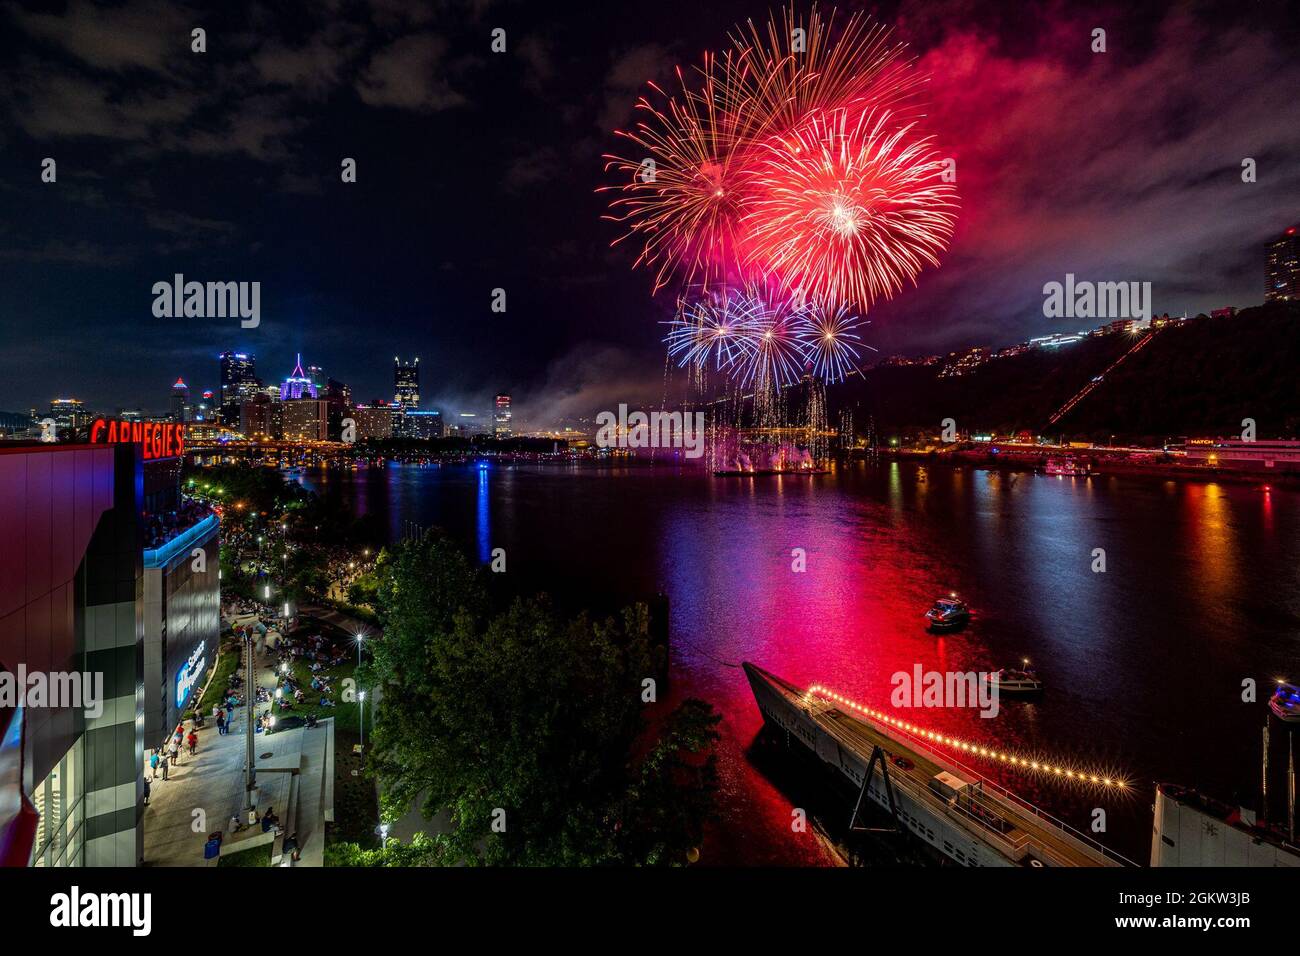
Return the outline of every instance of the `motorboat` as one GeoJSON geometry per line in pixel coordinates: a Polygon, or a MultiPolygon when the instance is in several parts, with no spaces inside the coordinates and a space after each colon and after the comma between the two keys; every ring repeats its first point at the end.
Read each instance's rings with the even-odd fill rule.
{"type": "Polygon", "coordinates": [[[954,595],[937,599],[925,615],[931,629],[937,631],[952,630],[962,626],[968,622],[970,617],[969,607],[954,595]]]}
{"type": "Polygon", "coordinates": [[[1278,719],[1286,723],[1300,723],[1300,687],[1278,680],[1277,687],[1269,701],[1269,709],[1278,719]]]}
{"type": "Polygon", "coordinates": [[[999,693],[1012,694],[1031,694],[1041,692],[1044,688],[1043,682],[1031,665],[1025,660],[1020,668],[1004,668],[990,673],[989,680],[990,686],[997,688],[999,693]]]}

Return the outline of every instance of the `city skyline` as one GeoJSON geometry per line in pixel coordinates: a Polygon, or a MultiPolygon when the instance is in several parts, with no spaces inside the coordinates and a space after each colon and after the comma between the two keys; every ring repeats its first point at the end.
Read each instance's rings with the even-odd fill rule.
{"type": "MultiPolygon", "coordinates": [[[[1019,355],[1030,348],[1054,348],[1080,341],[1088,336],[1149,326],[1153,320],[1167,321],[1191,318],[1163,313],[1143,320],[1121,319],[1093,326],[1085,319],[1073,329],[1065,326],[1022,342],[962,344],[945,353],[906,353],[878,354],[857,366],[859,372],[890,364],[936,364],[948,360],[940,377],[967,372],[990,359],[1019,355]]],[[[348,389],[348,403],[356,407],[434,408],[464,417],[466,408],[477,409],[470,414],[489,416],[504,397],[507,403],[507,428],[509,433],[509,396],[489,388],[480,398],[459,399],[454,402],[423,402],[420,392],[419,355],[408,361],[394,355],[393,391],[387,396],[374,395],[351,402],[351,387],[329,375],[328,382],[348,389]]],[[[220,389],[196,389],[207,407],[237,420],[239,405],[253,395],[276,388],[254,374],[255,353],[228,350],[218,355],[220,389]],[[228,376],[248,380],[248,391],[238,391],[238,382],[227,382],[228,376]],[[238,394],[240,401],[230,404],[226,393],[238,394]],[[237,370],[229,373],[228,362],[237,370]]],[[[1297,227],[1288,227],[1265,246],[1264,268],[1267,282],[1263,301],[1300,299],[1300,260],[1297,256],[1297,227]]],[[[305,397],[304,389],[316,397],[316,387],[326,387],[325,369],[311,364],[306,373],[302,372],[302,352],[295,352],[293,370],[278,384],[279,400],[305,397]]],[[[534,431],[541,431],[597,414],[594,408],[567,418],[544,421],[525,419],[534,431]]],[[[166,416],[176,419],[177,389],[190,390],[181,376],[173,384],[166,416]]],[[[1212,317],[1229,317],[1241,309],[1235,304],[1211,311],[1212,317]]],[[[51,397],[48,407],[71,401],[89,405],[74,395],[51,397]]],[[[115,409],[153,415],[161,414],[143,406],[131,409],[119,404],[115,409]]],[[[38,403],[28,406],[34,413],[48,406],[38,403]]]]}

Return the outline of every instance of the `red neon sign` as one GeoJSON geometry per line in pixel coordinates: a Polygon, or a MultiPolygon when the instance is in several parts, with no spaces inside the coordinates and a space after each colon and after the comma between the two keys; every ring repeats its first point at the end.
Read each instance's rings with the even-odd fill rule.
{"type": "Polygon", "coordinates": [[[134,443],[142,446],[143,459],[147,461],[181,456],[184,448],[184,428],[183,424],[128,421],[101,418],[95,420],[90,429],[90,443],[134,443]]]}

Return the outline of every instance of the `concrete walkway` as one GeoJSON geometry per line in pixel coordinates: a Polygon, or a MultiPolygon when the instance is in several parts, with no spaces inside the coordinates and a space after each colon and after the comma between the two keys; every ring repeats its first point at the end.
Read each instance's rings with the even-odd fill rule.
{"type": "MultiPolygon", "coordinates": [[[[225,850],[261,833],[257,829],[232,835],[229,824],[232,814],[241,813],[245,800],[246,729],[249,709],[247,704],[235,710],[229,735],[219,735],[211,717],[198,732],[198,752],[194,757],[183,751],[178,764],[169,769],[169,780],[163,781],[161,770],[151,783],[151,800],[144,810],[144,863],[153,866],[191,866],[216,865],[216,859],[204,861],[203,852],[208,833],[223,830],[225,850]]],[[[282,823],[286,823],[292,775],[301,769],[305,727],[254,736],[258,788],[254,799],[260,815],[273,805],[282,823]]],[[[274,656],[263,654],[256,661],[257,683],[274,691],[274,656]]],[[[324,766],[315,766],[317,794],[321,793],[319,774],[325,772],[324,766]]],[[[244,689],[247,700],[255,699],[246,680],[244,689]]],[[[262,704],[257,712],[265,712],[270,705],[262,704]]]]}

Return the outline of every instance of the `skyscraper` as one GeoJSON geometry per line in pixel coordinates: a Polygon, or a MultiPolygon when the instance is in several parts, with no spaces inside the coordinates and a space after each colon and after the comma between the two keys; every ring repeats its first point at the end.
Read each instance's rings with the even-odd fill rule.
{"type": "Polygon", "coordinates": [[[222,421],[233,426],[238,426],[240,414],[239,408],[242,403],[251,399],[258,389],[258,382],[255,372],[255,359],[252,354],[227,351],[220,355],[220,405],[222,421]]]}
{"type": "Polygon", "coordinates": [[[1267,259],[1267,279],[1266,300],[1287,300],[1294,301],[1300,298],[1300,236],[1296,227],[1291,227],[1285,231],[1283,235],[1269,244],[1267,259]]]}
{"type": "Polygon", "coordinates": [[[512,431],[511,397],[506,394],[498,394],[495,399],[493,431],[494,436],[500,438],[511,437],[512,431]]]}
{"type": "Polygon", "coordinates": [[[51,401],[47,417],[53,420],[57,436],[65,436],[76,432],[88,423],[88,415],[81,400],[73,398],[56,398],[51,401]]]}
{"type": "Polygon", "coordinates": [[[282,434],[284,439],[294,441],[326,441],[330,440],[329,427],[329,404],[326,400],[305,396],[300,398],[285,401],[282,406],[282,434]]]}
{"type": "Polygon", "coordinates": [[[310,376],[305,373],[302,367],[300,354],[298,355],[296,365],[290,376],[285,379],[280,388],[280,401],[296,400],[306,398],[315,399],[319,397],[317,387],[310,376]]]}
{"type": "Polygon", "coordinates": [[[188,421],[191,417],[190,413],[189,392],[188,387],[182,378],[178,377],[171,390],[170,401],[170,416],[172,421],[180,423],[188,421]]]}
{"type": "Polygon", "coordinates": [[[403,363],[399,358],[395,356],[394,377],[394,405],[403,410],[409,409],[414,410],[420,408],[419,371],[419,360],[418,356],[411,363],[403,363]]]}
{"type": "Polygon", "coordinates": [[[343,421],[352,415],[351,388],[347,384],[332,378],[327,378],[320,390],[321,397],[328,403],[328,431],[330,440],[338,441],[343,439],[343,421]]]}

